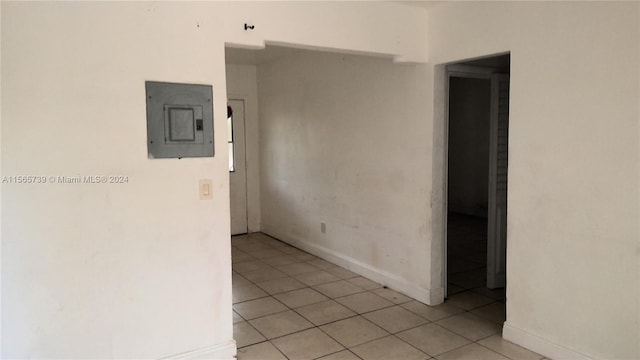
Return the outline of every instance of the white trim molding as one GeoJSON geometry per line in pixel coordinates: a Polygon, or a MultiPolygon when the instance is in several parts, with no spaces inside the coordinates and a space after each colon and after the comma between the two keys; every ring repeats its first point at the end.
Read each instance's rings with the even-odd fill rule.
{"type": "Polygon", "coordinates": [[[516,344],[538,353],[544,356],[552,359],[575,360],[593,360],[593,358],[574,350],[552,342],[539,336],[513,326],[505,322],[503,328],[503,338],[516,344]]]}
{"type": "Polygon", "coordinates": [[[199,359],[232,360],[236,358],[237,352],[236,342],[233,339],[225,343],[213,345],[203,348],[178,354],[163,358],[169,360],[192,360],[199,359]]]}

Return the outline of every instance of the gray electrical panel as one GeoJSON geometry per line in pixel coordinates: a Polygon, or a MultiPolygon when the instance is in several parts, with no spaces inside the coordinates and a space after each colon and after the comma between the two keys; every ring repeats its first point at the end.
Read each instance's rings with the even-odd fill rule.
{"type": "Polygon", "coordinates": [[[213,101],[212,86],[206,85],[183,84],[147,81],[145,84],[146,94],[148,149],[148,158],[155,158],[210,157],[214,156],[213,119],[213,101]]]}

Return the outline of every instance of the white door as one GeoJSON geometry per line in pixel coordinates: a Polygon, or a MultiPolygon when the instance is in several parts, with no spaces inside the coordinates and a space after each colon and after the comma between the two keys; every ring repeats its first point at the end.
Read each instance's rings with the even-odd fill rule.
{"type": "Polygon", "coordinates": [[[503,74],[493,74],[492,79],[490,134],[490,140],[488,216],[487,261],[487,287],[491,289],[506,287],[506,256],[507,234],[507,179],[508,157],[509,97],[509,75],[503,74]]]}
{"type": "Polygon", "coordinates": [[[244,100],[230,99],[228,102],[228,129],[230,188],[231,235],[243,234],[248,232],[247,217],[247,201],[245,141],[245,121],[244,100]]]}

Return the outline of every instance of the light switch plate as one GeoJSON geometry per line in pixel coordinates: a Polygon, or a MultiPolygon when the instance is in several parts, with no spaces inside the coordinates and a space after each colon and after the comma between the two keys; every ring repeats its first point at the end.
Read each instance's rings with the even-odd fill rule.
{"type": "Polygon", "coordinates": [[[199,196],[200,200],[211,200],[212,198],[212,180],[210,179],[201,179],[199,182],[199,196]]]}

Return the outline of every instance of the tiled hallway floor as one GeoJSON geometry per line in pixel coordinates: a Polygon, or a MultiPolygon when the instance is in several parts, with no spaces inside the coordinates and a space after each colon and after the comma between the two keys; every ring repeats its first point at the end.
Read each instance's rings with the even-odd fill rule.
{"type": "Polygon", "coordinates": [[[238,359],[274,359],[438,359],[442,360],[469,359],[541,359],[541,356],[503,340],[500,335],[504,314],[504,304],[501,297],[481,289],[461,290],[448,298],[445,304],[430,307],[340,267],[260,233],[233,237],[232,242],[233,269],[234,335],[238,348],[238,359]]]}

